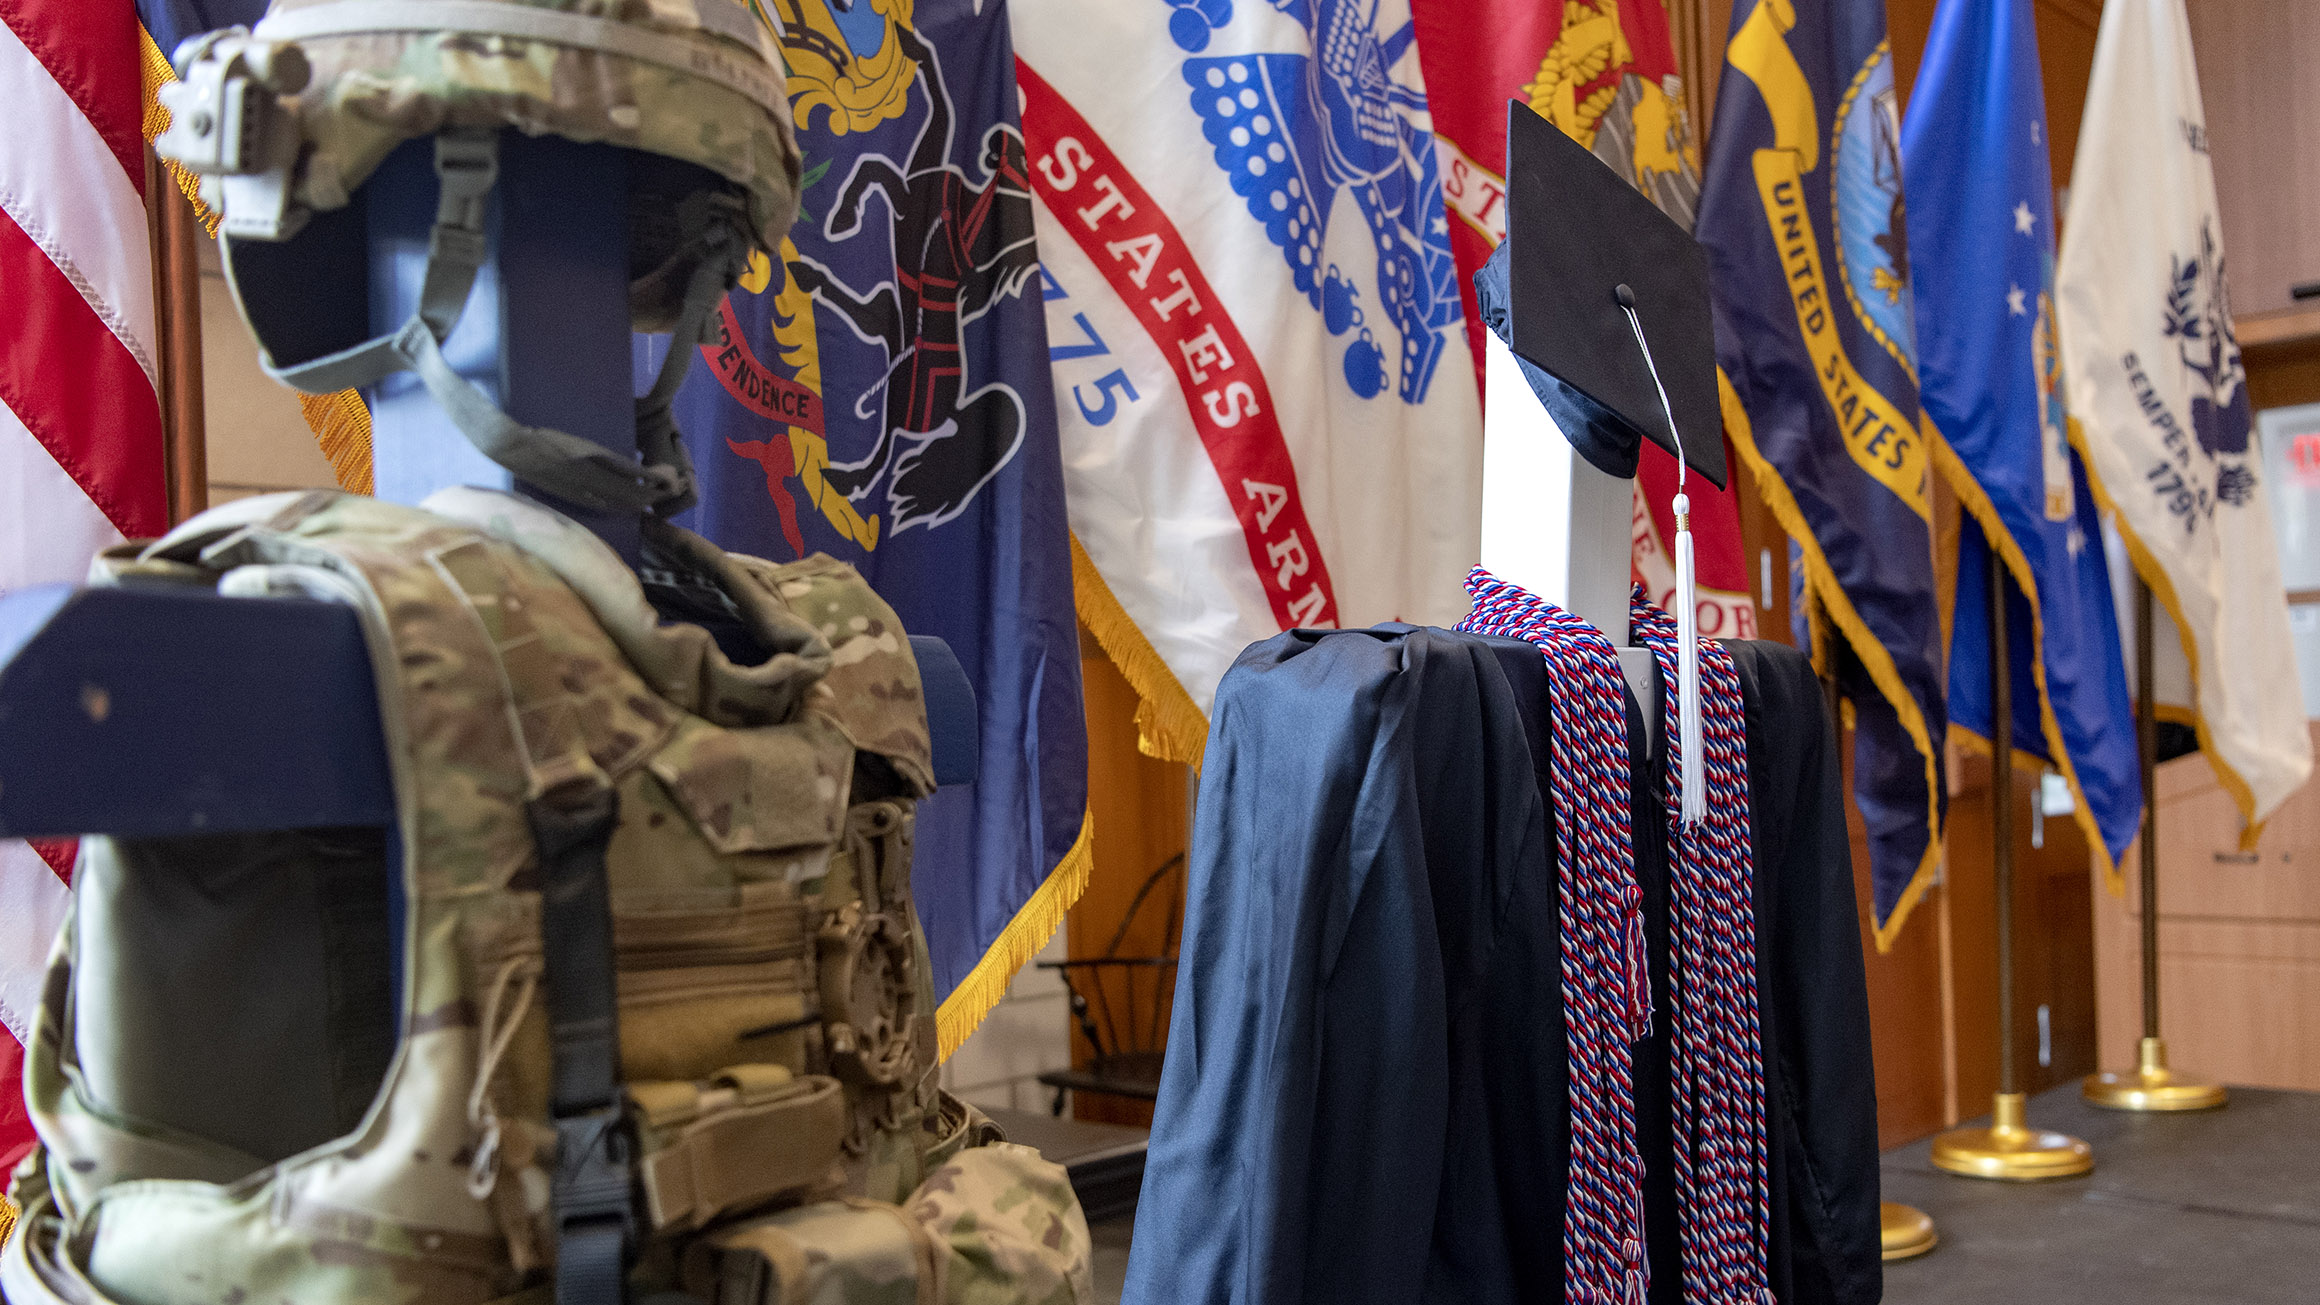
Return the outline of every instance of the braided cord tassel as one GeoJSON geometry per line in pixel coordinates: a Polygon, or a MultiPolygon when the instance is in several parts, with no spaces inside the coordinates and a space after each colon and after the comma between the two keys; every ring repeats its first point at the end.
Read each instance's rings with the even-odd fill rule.
{"type": "Polygon", "coordinates": [[[1458,629],[1521,639],[1539,647],[1546,661],[1554,708],[1550,774],[1561,894],[1562,994],[1570,1065],[1572,1137],[1564,1245],[1567,1300],[1573,1305],[1642,1305],[1648,1284],[1642,1201],[1643,1166],[1636,1139],[1631,1042],[1648,1034],[1650,1003],[1629,811],[1630,771],[1623,676],[1612,644],[1595,627],[1476,567],[1465,582],[1475,607],[1458,629]]]}
{"type": "MultiPolygon", "coordinates": [[[[1695,772],[1671,767],[1664,797],[1670,825],[1672,1053],[1675,1176],[1686,1301],[1711,1305],[1762,1305],[1769,1301],[1767,1161],[1763,1072],[1756,974],[1745,709],[1735,662],[1720,642],[1699,643],[1702,793],[1686,793],[1695,772]],[[1705,819],[1685,821],[1683,808],[1704,798],[1705,819]]],[[[1682,648],[1678,624],[1636,589],[1631,597],[1631,624],[1637,640],[1652,650],[1664,677],[1675,679],[1682,648]]],[[[1667,729],[1678,729],[1679,703],[1669,702],[1667,729]]]]}

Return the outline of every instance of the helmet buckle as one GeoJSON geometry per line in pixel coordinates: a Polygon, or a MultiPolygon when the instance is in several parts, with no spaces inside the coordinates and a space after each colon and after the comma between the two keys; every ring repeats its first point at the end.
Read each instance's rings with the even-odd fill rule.
{"type": "Polygon", "coordinates": [[[272,240],[285,239],[304,224],[306,214],[291,204],[290,174],[297,161],[299,137],[295,108],[283,102],[305,88],[312,72],[305,55],[295,44],[253,40],[243,28],[232,28],[188,40],[176,53],[181,79],[158,88],[158,100],[171,116],[170,127],[155,140],[156,153],[202,178],[202,198],[222,212],[224,228],[233,235],[272,240]]]}

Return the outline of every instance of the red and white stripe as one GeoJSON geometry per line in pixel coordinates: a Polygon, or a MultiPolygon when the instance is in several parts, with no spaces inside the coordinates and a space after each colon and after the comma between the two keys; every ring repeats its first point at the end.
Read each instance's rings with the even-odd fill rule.
{"type": "MultiPolygon", "coordinates": [[[[81,579],[93,553],[123,538],[157,534],[168,524],[156,379],[155,293],[145,210],[140,61],[142,34],[130,0],[0,0],[0,226],[0,512],[0,596],[31,585],[81,579]]],[[[49,946],[65,907],[71,847],[0,841],[0,1168],[30,1142],[17,1109],[18,1043],[28,1035],[49,946]]]]}

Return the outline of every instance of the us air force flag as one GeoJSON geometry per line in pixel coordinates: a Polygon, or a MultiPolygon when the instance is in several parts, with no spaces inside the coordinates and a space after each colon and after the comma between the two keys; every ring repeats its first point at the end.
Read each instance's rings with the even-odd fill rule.
{"type": "Polygon", "coordinates": [[[2257,450],[2251,445],[2249,400],[2226,291],[2224,250],[2197,75],[2182,0],[2113,0],[2104,12],[2078,152],[2057,280],[2057,306],[2069,403],[2095,491],[2109,506],[2138,571],[2172,615],[2191,669],[2200,745],[2241,810],[2250,847],[2260,823],[2308,777],[2312,763],[2306,723],[2292,705],[2297,675],[2276,546],[2257,450]]]}
{"type": "Polygon", "coordinates": [[[944,1054],[960,1043],[1059,922],[1087,876],[1085,733],[1062,479],[1006,4],[965,0],[784,0],[779,31],[805,169],[800,216],[776,261],[758,263],[726,302],[676,405],[700,479],[701,505],[687,522],[726,547],[779,559],[823,551],[857,566],[913,632],[945,638],[974,682],[980,711],[980,773],[972,787],[942,790],[919,806],[913,886],[932,954],[944,1054]]]}
{"type": "Polygon", "coordinates": [[[1735,7],[1696,232],[1710,254],[1726,432],[1799,549],[1806,597],[1823,619],[1815,622],[1815,665],[1836,674],[1854,704],[1857,726],[1856,796],[1868,826],[1876,942],[1884,948],[1933,879],[1945,801],[1940,744],[1945,729],[1928,494],[1928,451],[1919,428],[1894,90],[1882,0],[1742,0],[1735,7]]]}
{"type": "Polygon", "coordinates": [[[2070,783],[2089,842],[2109,874],[2137,829],[2142,804],[2134,728],[2095,503],[2068,437],[2053,305],[2054,247],[2043,99],[2030,0],[1941,0],[1902,130],[1923,404],[1940,437],[1934,460],[1965,506],[1949,667],[1952,726],[1987,741],[1994,680],[1989,662],[1988,551],[1995,549],[2017,591],[2008,600],[2015,749],[2051,763],[2070,783]]]}

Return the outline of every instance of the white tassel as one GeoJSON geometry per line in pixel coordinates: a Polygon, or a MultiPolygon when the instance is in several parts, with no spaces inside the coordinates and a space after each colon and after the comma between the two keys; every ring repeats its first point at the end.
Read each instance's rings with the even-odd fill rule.
{"type": "Polygon", "coordinates": [[[1704,820],[1706,806],[1699,653],[1698,612],[1693,544],[1690,528],[1688,495],[1678,492],[1672,502],[1676,527],[1674,539],[1676,582],[1675,602],[1678,633],[1679,711],[1679,749],[1682,802],[1680,815],[1685,824],[1696,824],[1704,820]]]}
{"type": "Polygon", "coordinates": [[[1615,287],[1615,299],[1624,312],[1652,378],[1675,448],[1678,481],[1673,499],[1676,588],[1674,599],[1678,629],[1679,718],[1676,745],[1682,796],[1678,819],[1690,826],[1705,820],[1704,742],[1702,737],[1697,594],[1688,496],[1684,491],[1686,468],[1682,437],[1657,370],[1631,288],[1623,283],[1615,287]]]}

